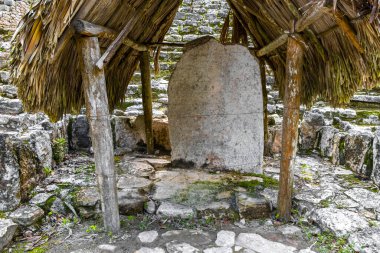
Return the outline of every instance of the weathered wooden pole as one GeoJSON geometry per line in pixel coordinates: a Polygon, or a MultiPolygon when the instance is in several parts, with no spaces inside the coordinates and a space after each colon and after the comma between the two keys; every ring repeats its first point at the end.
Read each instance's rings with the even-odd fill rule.
{"type": "Polygon", "coordinates": [[[90,127],[91,137],[93,146],[98,184],[100,189],[101,203],[103,214],[104,225],[106,230],[114,233],[118,233],[120,229],[118,202],[116,186],[116,178],[114,166],[114,157],[111,128],[109,116],[109,108],[106,87],[106,83],[104,70],[99,70],[95,65],[101,56],[98,38],[94,37],[82,37],[78,39],[77,47],[80,52],[82,77],[86,104],[86,111],[90,127]]]}
{"type": "Polygon", "coordinates": [[[287,50],[286,73],[286,77],[284,101],[284,110],[282,132],[282,152],[280,178],[280,186],[278,200],[279,218],[288,222],[291,216],[294,173],[294,169],[297,149],[298,137],[298,129],[300,109],[300,90],[302,79],[304,52],[302,45],[293,38],[289,36],[287,50]]]}
{"type": "Polygon", "coordinates": [[[148,51],[143,51],[145,52],[141,52],[140,63],[141,76],[142,86],[142,94],[144,114],[145,128],[146,138],[147,150],[148,154],[153,154],[154,152],[153,128],[153,124],[152,101],[151,79],[150,66],[150,57],[148,51]]]}
{"type": "Polygon", "coordinates": [[[266,84],[267,84],[266,75],[266,69],[265,60],[261,59],[259,61],[261,78],[262,90],[263,99],[264,119],[264,154],[267,155],[269,154],[268,143],[269,138],[268,119],[268,111],[267,107],[268,103],[268,94],[266,84]]]}

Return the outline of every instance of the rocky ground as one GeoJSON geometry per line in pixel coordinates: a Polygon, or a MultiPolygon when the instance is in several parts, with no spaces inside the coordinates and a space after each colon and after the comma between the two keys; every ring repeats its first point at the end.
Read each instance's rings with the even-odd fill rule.
{"type": "Polygon", "coordinates": [[[27,206],[22,207],[11,213],[1,214],[6,218],[10,218],[6,233],[16,233],[15,243],[3,252],[23,252],[34,248],[34,252],[179,252],[380,252],[380,195],[377,187],[368,181],[361,181],[350,171],[315,156],[297,157],[295,197],[292,223],[284,224],[276,220],[277,181],[279,174],[279,158],[266,158],[265,176],[224,172],[212,172],[172,168],[166,157],[149,157],[139,154],[116,157],[118,173],[119,206],[122,217],[122,233],[115,235],[103,232],[99,206],[99,196],[97,192],[93,161],[90,156],[76,155],[53,171],[35,191],[34,196],[27,206]],[[102,247],[116,248],[110,251],[102,250],[102,247]],[[15,232],[15,226],[20,228],[15,232]]]}

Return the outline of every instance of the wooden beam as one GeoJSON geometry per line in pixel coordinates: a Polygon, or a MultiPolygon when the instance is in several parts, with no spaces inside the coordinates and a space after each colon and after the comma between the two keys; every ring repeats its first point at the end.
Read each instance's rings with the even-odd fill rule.
{"type": "Polygon", "coordinates": [[[103,70],[99,70],[95,65],[100,56],[100,50],[98,38],[94,37],[80,37],[77,42],[78,48],[81,52],[81,67],[83,84],[86,103],[86,112],[89,123],[94,152],[96,171],[100,192],[103,215],[104,226],[106,230],[114,233],[118,233],[120,229],[118,202],[116,186],[116,178],[114,166],[114,154],[110,121],[108,100],[107,96],[105,75],[103,70]]]}
{"type": "Polygon", "coordinates": [[[285,221],[289,221],[291,216],[294,173],[295,160],[296,156],[298,139],[298,129],[300,109],[300,89],[302,80],[304,55],[304,49],[302,45],[293,38],[289,36],[288,43],[286,69],[286,77],[284,103],[284,114],[282,130],[282,155],[281,160],[280,183],[278,199],[279,218],[285,221]]]}
{"type": "Polygon", "coordinates": [[[150,59],[149,52],[141,52],[140,65],[141,74],[142,88],[142,94],[144,114],[145,129],[146,137],[147,150],[148,154],[154,154],[154,149],[153,128],[153,124],[152,101],[151,79],[150,66],[150,59]]]}
{"type": "Polygon", "coordinates": [[[131,19],[129,20],[120,33],[117,37],[110,45],[101,57],[96,64],[96,65],[99,69],[103,69],[112,59],[129,34],[133,29],[135,25],[139,20],[145,8],[144,7],[141,9],[133,15],[131,19]]]}
{"type": "Polygon", "coordinates": [[[313,6],[296,22],[295,27],[295,32],[301,32],[308,28],[311,25],[318,21],[325,15],[332,12],[332,8],[326,7],[326,4],[324,0],[313,6]]]}
{"type": "MultiPolygon", "coordinates": [[[[96,37],[107,39],[114,40],[116,39],[118,34],[115,30],[102,26],[98,25],[82,20],[77,20],[73,22],[73,26],[75,30],[77,33],[85,36],[96,37]]],[[[149,47],[138,43],[128,38],[124,39],[123,44],[134,49],[134,50],[141,51],[148,51],[149,47]]]]}
{"type": "Polygon", "coordinates": [[[355,48],[361,53],[364,53],[364,50],[356,36],[355,33],[348,22],[349,21],[346,21],[343,15],[337,10],[336,12],[335,10],[334,16],[335,20],[342,31],[350,41],[355,48]]]}
{"type": "MultiPolygon", "coordinates": [[[[331,9],[325,6],[325,2],[323,1],[311,7],[305,15],[299,18],[299,20],[295,23],[293,28],[294,32],[298,33],[302,32],[307,29],[309,29],[309,26],[319,20],[324,14],[331,12],[331,9]]],[[[289,35],[286,33],[281,35],[273,41],[266,46],[262,48],[257,52],[257,56],[260,57],[266,55],[275,50],[279,47],[285,44],[288,40],[289,35]]],[[[290,4],[289,0],[288,7],[292,12],[296,11],[295,6],[291,5],[290,4]]],[[[299,16],[295,13],[293,14],[299,16]]]]}
{"type": "Polygon", "coordinates": [[[277,49],[279,47],[285,44],[288,40],[289,34],[286,33],[280,36],[276,39],[270,43],[266,46],[262,48],[258,51],[257,52],[257,57],[261,57],[268,54],[273,51],[277,49]]]}

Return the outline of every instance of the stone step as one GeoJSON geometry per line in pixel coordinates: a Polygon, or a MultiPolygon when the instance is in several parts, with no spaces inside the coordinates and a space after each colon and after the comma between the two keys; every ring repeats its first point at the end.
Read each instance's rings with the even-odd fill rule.
{"type": "Polygon", "coordinates": [[[351,99],[351,103],[352,102],[369,103],[380,104],[380,95],[356,95],[351,99]]]}
{"type": "Polygon", "coordinates": [[[0,96],[7,98],[13,99],[17,98],[17,87],[12,85],[1,85],[0,88],[0,96]]]}
{"type": "Polygon", "coordinates": [[[18,99],[12,99],[1,97],[0,98],[0,114],[4,114],[17,115],[22,113],[23,111],[23,107],[21,101],[18,99]]]}
{"type": "Polygon", "coordinates": [[[0,83],[8,84],[10,79],[10,72],[8,71],[0,71],[0,83]]]}

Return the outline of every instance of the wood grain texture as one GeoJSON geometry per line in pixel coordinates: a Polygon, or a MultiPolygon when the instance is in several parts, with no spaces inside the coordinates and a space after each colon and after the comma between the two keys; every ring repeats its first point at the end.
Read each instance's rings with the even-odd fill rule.
{"type": "Polygon", "coordinates": [[[103,214],[104,226],[106,230],[114,233],[118,233],[120,229],[118,202],[116,186],[116,178],[114,166],[114,156],[111,127],[110,123],[109,114],[105,75],[103,70],[99,70],[95,65],[100,56],[100,50],[98,38],[94,37],[82,37],[77,40],[78,49],[81,51],[81,65],[83,85],[85,96],[87,117],[89,122],[95,160],[96,171],[101,198],[101,203],[103,214]]]}
{"type": "Polygon", "coordinates": [[[141,77],[142,85],[142,94],[144,114],[145,129],[146,137],[147,150],[148,154],[154,154],[154,149],[153,128],[153,124],[152,101],[151,79],[150,66],[150,59],[149,52],[142,52],[140,62],[141,77]]]}
{"type": "Polygon", "coordinates": [[[298,139],[298,129],[300,109],[300,92],[303,70],[304,54],[304,50],[301,44],[291,37],[289,37],[288,42],[286,70],[286,77],[284,101],[284,113],[282,135],[282,152],[280,178],[280,186],[278,198],[279,218],[285,221],[290,221],[292,205],[292,199],[294,175],[294,170],[298,139]]]}

